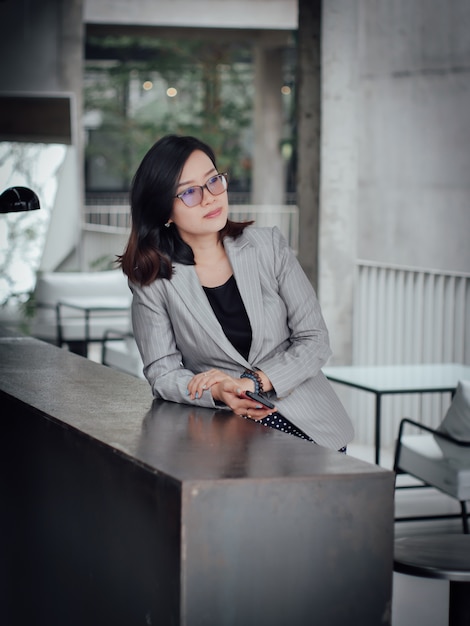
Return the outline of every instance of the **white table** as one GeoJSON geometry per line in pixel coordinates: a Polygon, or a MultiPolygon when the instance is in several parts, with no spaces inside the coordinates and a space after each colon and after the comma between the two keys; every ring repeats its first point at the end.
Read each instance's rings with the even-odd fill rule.
{"type": "Polygon", "coordinates": [[[330,381],[339,383],[376,394],[375,423],[375,462],[379,465],[380,457],[381,423],[381,400],[383,395],[413,393],[437,393],[454,392],[459,380],[470,380],[470,366],[454,363],[436,364],[397,365],[377,366],[333,366],[323,368],[323,372],[330,381]]]}

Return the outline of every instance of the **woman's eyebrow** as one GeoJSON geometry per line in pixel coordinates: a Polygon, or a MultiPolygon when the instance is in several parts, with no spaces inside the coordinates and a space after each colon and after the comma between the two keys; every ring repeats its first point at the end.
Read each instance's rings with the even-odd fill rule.
{"type": "MultiPolygon", "coordinates": [[[[181,186],[193,184],[195,183],[195,181],[185,181],[178,183],[177,188],[178,188],[181,186]]],[[[205,173],[204,177],[209,177],[213,172],[217,172],[217,169],[214,167],[209,170],[209,171],[205,173]]]]}

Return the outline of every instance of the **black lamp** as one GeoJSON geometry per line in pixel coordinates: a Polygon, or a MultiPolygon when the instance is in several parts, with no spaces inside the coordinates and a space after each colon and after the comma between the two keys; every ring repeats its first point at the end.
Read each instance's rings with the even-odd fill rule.
{"type": "Polygon", "coordinates": [[[0,196],[0,213],[5,213],[27,211],[36,210],[40,209],[40,205],[38,197],[31,189],[25,187],[21,187],[12,187],[5,190],[0,196]]]}

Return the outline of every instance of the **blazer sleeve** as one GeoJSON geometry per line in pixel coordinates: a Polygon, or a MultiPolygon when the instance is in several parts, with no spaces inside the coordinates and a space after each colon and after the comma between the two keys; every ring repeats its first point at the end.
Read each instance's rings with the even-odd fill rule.
{"type": "Polygon", "coordinates": [[[195,373],[184,366],[183,357],[177,346],[170,317],[167,310],[167,299],[165,293],[165,280],[160,280],[147,287],[141,287],[130,282],[130,287],[133,294],[132,311],[133,332],[144,364],[144,374],[152,388],[153,396],[157,399],[214,408],[215,404],[210,393],[205,393],[201,399],[190,401],[187,392],[187,385],[195,373]]]}
{"type": "Polygon", "coordinates": [[[328,332],[315,291],[295,255],[278,229],[275,226],[272,230],[272,242],[273,256],[271,260],[279,295],[287,312],[287,320],[288,338],[275,349],[255,364],[260,370],[264,371],[271,381],[277,397],[281,398],[290,394],[295,388],[306,380],[317,376],[331,354],[328,332]]]}

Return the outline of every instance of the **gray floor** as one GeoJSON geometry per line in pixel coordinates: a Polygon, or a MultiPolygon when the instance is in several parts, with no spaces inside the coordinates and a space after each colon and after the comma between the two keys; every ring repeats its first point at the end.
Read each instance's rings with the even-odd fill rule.
{"type": "MultiPolygon", "coordinates": [[[[426,579],[394,573],[393,584],[392,626],[448,626],[449,582],[440,580],[426,579]]],[[[397,489],[395,499],[397,516],[440,514],[459,512],[459,506],[454,500],[433,489],[397,489]]],[[[432,533],[462,533],[462,526],[460,520],[440,520],[421,522],[400,522],[395,525],[395,536],[432,533]]],[[[353,444],[348,447],[348,455],[373,463],[373,448],[353,444]]],[[[381,465],[391,470],[393,464],[393,450],[381,450],[381,465]]],[[[397,485],[413,485],[413,480],[406,476],[399,476],[397,485]]]]}

